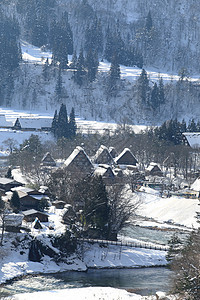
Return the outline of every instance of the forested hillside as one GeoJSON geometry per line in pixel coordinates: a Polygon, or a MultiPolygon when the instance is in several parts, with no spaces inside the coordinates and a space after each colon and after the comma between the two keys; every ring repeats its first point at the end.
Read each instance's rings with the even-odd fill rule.
{"type": "Polygon", "coordinates": [[[158,124],[168,119],[190,119],[194,117],[199,119],[198,109],[199,105],[199,88],[198,75],[200,71],[198,60],[200,50],[198,46],[200,41],[199,22],[200,4],[198,0],[186,1],[162,0],[103,0],[99,2],[92,0],[3,0],[1,4],[1,32],[0,63],[3,71],[0,77],[0,105],[8,106],[33,110],[41,109],[53,112],[62,103],[66,103],[68,108],[74,107],[77,115],[84,118],[90,118],[127,123],[133,123],[158,124]],[[25,41],[53,54],[52,56],[34,64],[28,60],[21,59],[21,44],[25,41]],[[120,68],[123,64],[129,68],[141,69],[140,76],[134,80],[124,77],[120,68]],[[160,72],[180,75],[177,81],[171,75],[171,80],[165,81],[159,74],[157,80],[151,79],[151,72],[145,72],[153,69],[160,72]],[[107,62],[107,68],[102,73],[100,61],[107,62]],[[196,80],[192,82],[189,78],[195,76],[196,80]]]}

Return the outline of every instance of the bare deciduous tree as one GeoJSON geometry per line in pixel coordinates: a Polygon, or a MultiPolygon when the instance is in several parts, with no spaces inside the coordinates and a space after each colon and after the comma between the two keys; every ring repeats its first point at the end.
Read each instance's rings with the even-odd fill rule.
{"type": "Polygon", "coordinates": [[[129,226],[134,223],[134,220],[136,216],[136,211],[138,208],[140,204],[140,200],[133,200],[133,195],[129,187],[120,185],[114,185],[108,188],[108,194],[110,210],[109,221],[109,231],[108,238],[111,239],[115,240],[117,239],[117,235],[121,229],[126,227],[129,226]]]}

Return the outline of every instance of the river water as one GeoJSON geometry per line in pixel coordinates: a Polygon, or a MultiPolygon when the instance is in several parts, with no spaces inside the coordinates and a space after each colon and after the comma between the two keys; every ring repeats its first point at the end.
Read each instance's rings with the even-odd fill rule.
{"type": "Polygon", "coordinates": [[[121,288],[122,289],[130,290],[141,295],[148,295],[155,294],[156,291],[160,290],[168,292],[170,291],[170,280],[172,273],[169,269],[161,267],[157,268],[149,268],[127,269],[121,269],[97,270],[91,269],[86,272],[66,272],[57,274],[32,276],[25,277],[24,279],[14,281],[10,284],[6,285],[0,289],[0,296],[2,300],[5,296],[10,296],[17,293],[40,291],[56,289],[72,288],[76,288],[94,286],[121,288]]]}

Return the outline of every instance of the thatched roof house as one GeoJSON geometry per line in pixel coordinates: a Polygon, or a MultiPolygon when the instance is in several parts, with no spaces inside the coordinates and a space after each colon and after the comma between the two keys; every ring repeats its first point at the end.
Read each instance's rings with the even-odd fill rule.
{"type": "Polygon", "coordinates": [[[114,160],[107,147],[103,145],[101,145],[99,149],[97,151],[93,158],[93,162],[97,164],[106,164],[113,165],[115,164],[114,160]]]}
{"type": "Polygon", "coordinates": [[[115,177],[115,175],[112,169],[109,165],[100,165],[95,169],[94,174],[94,175],[101,176],[103,177],[101,178],[105,178],[114,179],[115,177]]]}
{"type": "Polygon", "coordinates": [[[115,163],[119,165],[133,165],[135,166],[138,162],[133,154],[130,150],[131,149],[125,148],[115,159],[115,163]]]}
{"type": "Polygon", "coordinates": [[[162,172],[160,167],[158,166],[159,165],[153,162],[152,161],[148,167],[147,167],[145,171],[145,175],[159,176],[163,176],[163,172],[162,172]]]}
{"type": "Polygon", "coordinates": [[[71,154],[64,163],[64,166],[68,171],[81,174],[82,173],[87,174],[89,174],[94,171],[92,170],[94,169],[93,165],[91,161],[87,155],[82,147],[78,146],[77,146],[71,154]]]}
{"type": "Polygon", "coordinates": [[[53,167],[56,166],[56,163],[52,156],[49,152],[47,152],[42,159],[41,164],[43,166],[53,167]]]}

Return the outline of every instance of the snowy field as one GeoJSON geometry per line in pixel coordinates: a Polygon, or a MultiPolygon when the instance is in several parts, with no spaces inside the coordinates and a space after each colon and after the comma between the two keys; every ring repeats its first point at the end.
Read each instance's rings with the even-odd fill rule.
{"type": "MultiPolygon", "coordinates": [[[[39,136],[42,142],[54,139],[50,132],[28,131],[24,131],[8,129],[0,128],[0,147],[0,151],[6,150],[4,143],[8,138],[16,140],[16,145],[21,144],[24,140],[29,138],[31,134],[35,134],[39,136]]],[[[83,134],[94,133],[99,132],[97,133],[104,134],[108,129],[111,134],[117,129],[119,125],[115,123],[109,123],[86,120],[80,118],[76,118],[77,127],[79,132],[83,134]]],[[[6,108],[0,107],[0,115],[5,115],[6,121],[10,123],[14,124],[17,118],[23,117],[32,118],[37,118],[38,120],[46,118],[53,118],[53,113],[44,113],[40,111],[32,113],[28,111],[18,110],[14,110],[6,108]]],[[[147,128],[147,126],[139,125],[131,125],[130,127],[136,134],[147,128]]],[[[1,120],[0,122],[0,126],[1,128],[1,120]]]]}

